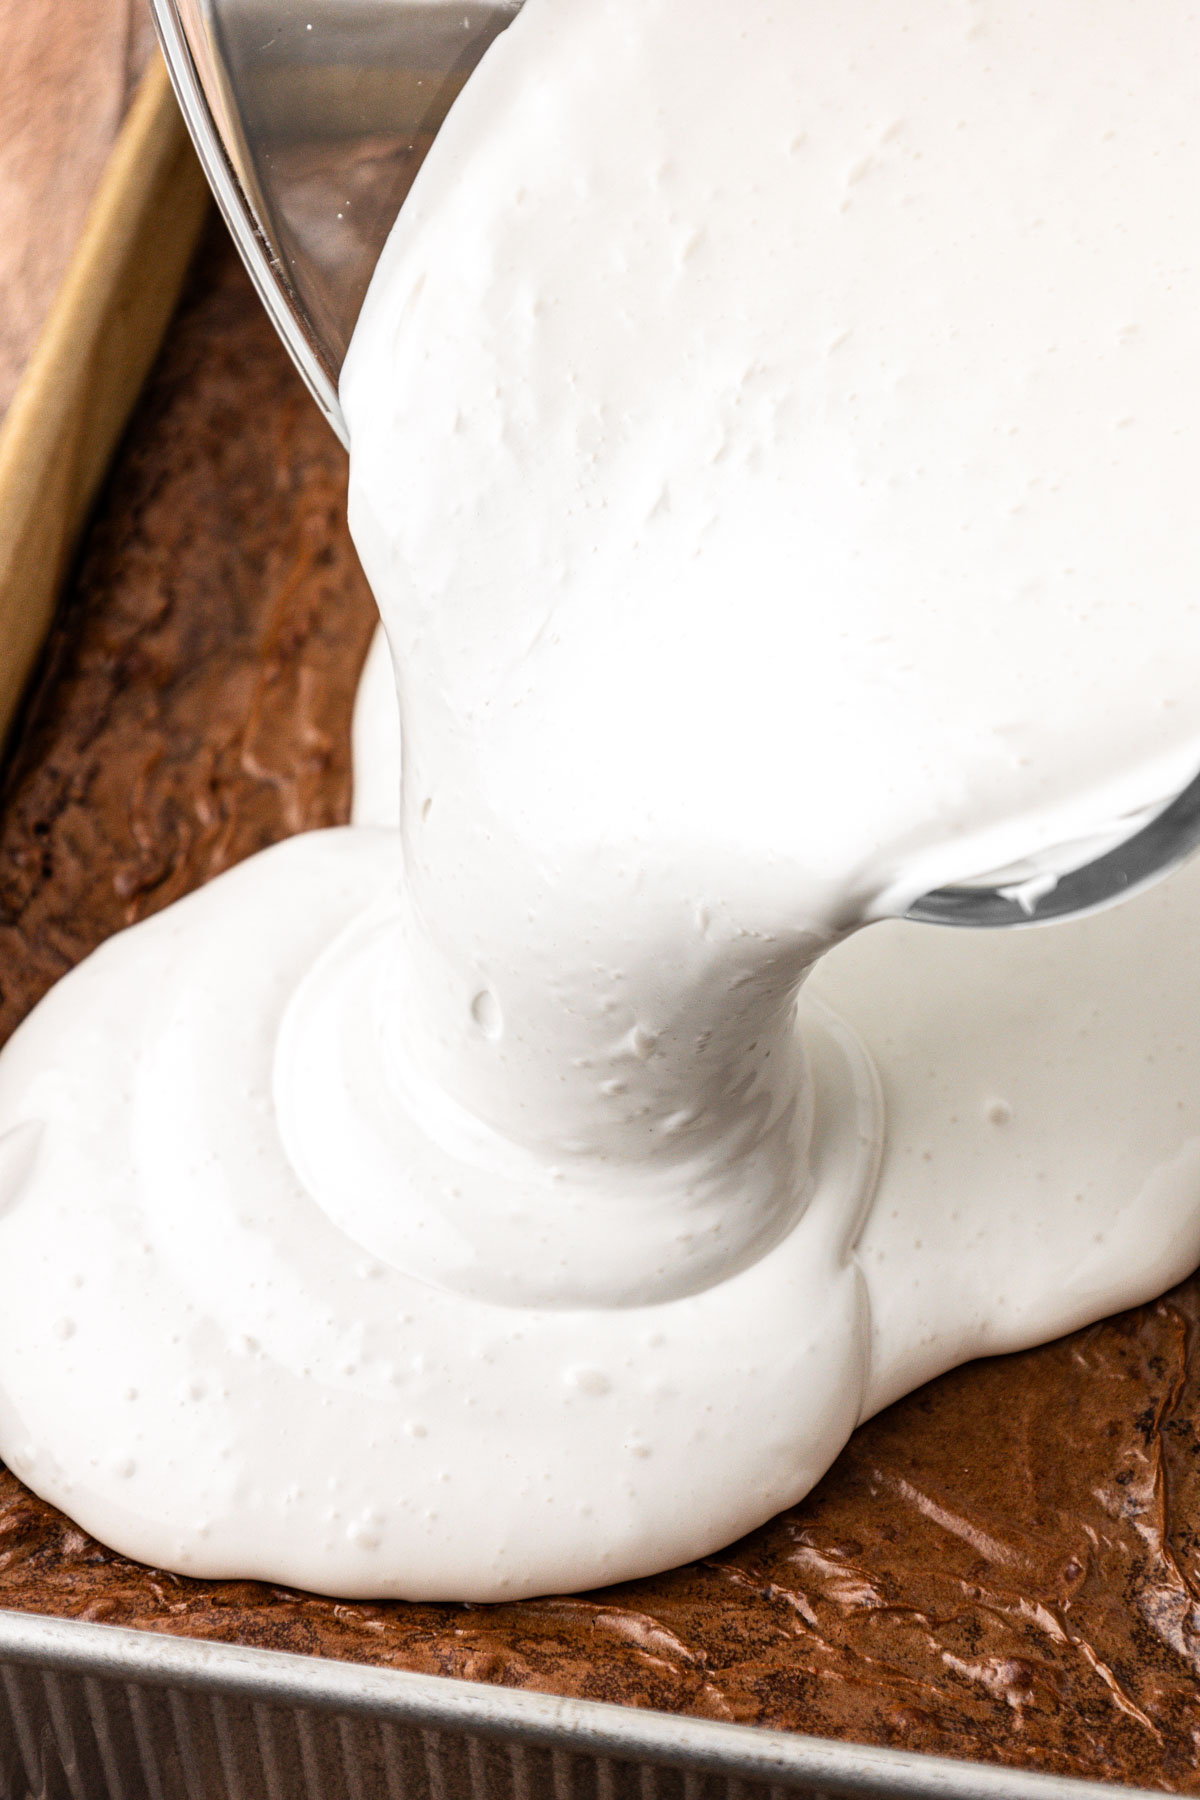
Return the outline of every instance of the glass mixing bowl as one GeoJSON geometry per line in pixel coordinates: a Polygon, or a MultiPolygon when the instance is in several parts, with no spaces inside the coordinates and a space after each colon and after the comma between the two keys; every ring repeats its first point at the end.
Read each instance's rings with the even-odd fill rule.
{"type": "MultiPolygon", "coordinates": [[[[338,375],[379,253],[437,130],[483,52],[516,15],[522,0],[308,0],[150,0],[179,101],[209,181],[261,298],[316,401],[344,443],[347,433],[337,394],[338,375]]],[[[905,916],[917,921],[966,927],[1021,927],[1097,910],[1132,893],[1173,868],[1200,844],[1200,775],[1168,805],[1131,825],[1128,836],[1074,867],[1068,855],[1054,871],[1019,872],[930,892],[910,905],[905,916]]]]}

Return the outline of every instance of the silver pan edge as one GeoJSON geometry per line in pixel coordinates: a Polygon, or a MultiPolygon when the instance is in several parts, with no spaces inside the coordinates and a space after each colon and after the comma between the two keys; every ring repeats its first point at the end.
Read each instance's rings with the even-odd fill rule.
{"type": "Polygon", "coordinates": [[[722,1800],[764,1800],[784,1795],[925,1800],[1129,1800],[1141,1790],[988,1766],[454,1680],[0,1610],[0,1797],[4,1800],[722,1800]]]}

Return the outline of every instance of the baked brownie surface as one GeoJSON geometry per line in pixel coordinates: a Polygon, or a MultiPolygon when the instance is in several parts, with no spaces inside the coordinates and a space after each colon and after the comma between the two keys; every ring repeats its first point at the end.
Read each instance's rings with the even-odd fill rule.
{"type": "MultiPolygon", "coordinates": [[[[491,1607],[341,1603],[255,1583],[183,1580],[112,1555],[0,1470],[0,1605],[1095,1777],[1200,1793],[1200,1357],[1200,1285],[1192,1281],[1162,1300],[1032,1353],[976,1364],[933,1383],[862,1428],[810,1499],[726,1552],[679,1571],[597,1594],[491,1607]]],[[[375,614],[344,525],[345,459],[284,358],[231,250],[213,235],[108,487],[8,763],[0,812],[0,1036],[6,1037],[51,983],[112,932],[155,911],[239,859],[292,832],[343,821],[349,802],[349,717],[375,614]]]]}

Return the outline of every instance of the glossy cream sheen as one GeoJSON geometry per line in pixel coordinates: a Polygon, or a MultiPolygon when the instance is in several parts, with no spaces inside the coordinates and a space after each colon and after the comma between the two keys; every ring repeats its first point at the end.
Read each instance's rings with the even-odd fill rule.
{"type": "Polygon", "coordinates": [[[383,255],[343,377],[352,441],[352,523],[390,638],[405,754],[399,818],[392,682],[377,652],[356,723],[366,825],[285,843],[108,945],[53,991],[0,1058],[0,1450],[20,1476],[119,1549],[189,1573],[269,1577],[340,1594],[490,1599],[629,1578],[714,1549],[805,1494],[863,1415],[957,1360],[1028,1343],[1158,1290],[1200,1258],[1200,872],[1190,868],[1115,912],[1053,930],[984,938],[880,921],[931,885],[1058,853],[1165,799],[1200,767],[1199,275],[1193,217],[1200,166],[1200,23],[1183,4],[853,0],[843,8],[738,0],[529,0],[455,106],[383,255]]]}

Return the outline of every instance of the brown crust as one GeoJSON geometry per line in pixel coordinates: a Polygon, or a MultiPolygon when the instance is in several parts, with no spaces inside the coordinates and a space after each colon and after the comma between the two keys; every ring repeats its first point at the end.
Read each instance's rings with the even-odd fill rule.
{"type": "MultiPolygon", "coordinates": [[[[182,1581],[113,1556],[0,1472],[0,1605],[444,1674],[1200,1793],[1200,1357],[1200,1288],[1191,1282],[1166,1299],[1031,1354],[981,1363],[928,1386],[863,1429],[809,1501],[722,1555],[681,1571],[600,1594],[495,1608],[346,1604],[249,1584],[182,1581]]],[[[374,614],[344,527],[345,461],[289,370],[230,252],[210,245],[105,499],[9,770],[0,827],[0,1036],[6,1036],[51,982],[106,936],[278,837],[346,815],[349,706],[374,614]]]]}

